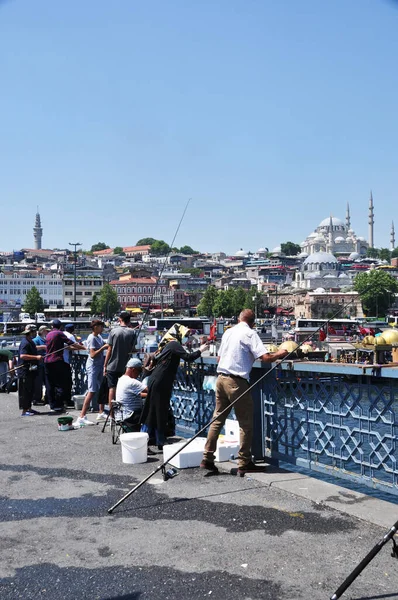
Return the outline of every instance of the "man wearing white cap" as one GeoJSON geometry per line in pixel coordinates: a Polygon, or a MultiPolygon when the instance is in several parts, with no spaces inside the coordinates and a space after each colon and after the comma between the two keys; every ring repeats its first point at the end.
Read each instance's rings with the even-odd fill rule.
{"type": "Polygon", "coordinates": [[[136,358],[132,358],[127,362],[125,374],[120,377],[117,383],[116,392],[116,401],[121,402],[122,406],[123,419],[128,418],[133,412],[137,418],[137,426],[138,424],[138,419],[141,413],[143,405],[143,399],[146,395],[147,389],[146,385],[140,381],[138,379],[142,371],[142,363],[140,359],[136,358]]]}

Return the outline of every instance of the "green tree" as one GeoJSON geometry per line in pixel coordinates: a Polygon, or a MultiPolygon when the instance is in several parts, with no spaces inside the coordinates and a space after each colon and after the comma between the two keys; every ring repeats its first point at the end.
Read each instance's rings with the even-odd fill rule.
{"type": "Polygon", "coordinates": [[[93,252],[103,250],[111,248],[103,242],[99,242],[96,244],[92,245],[91,250],[89,251],[93,252]]]}
{"type": "Polygon", "coordinates": [[[34,285],[27,293],[25,299],[23,309],[28,313],[35,316],[35,313],[44,311],[44,302],[37,288],[34,285]]]}
{"type": "Polygon", "coordinates": [[[152,244],[151,245],[151,254],[155,255],[156,256],[162,256],[167,255],[170,251],[170,247],[167,243],[162,240],[157,240],[152,244]]]}
{"type": "Polygon", "coordinates": [[[97,314],[101,314],[105,316],[105,318],[110,318],[114,316],[120,309],[120,304],[118,300],[116,291],[112,287],[109,283],[105,283],[96,300],[97,314]]]}
{"type": "Polygon", "coordinates": [[[388,273],[382,270],[374,269],[368,272],[358,274],[354,281],[354,290],[360,294],[364,313],[370,316],[385,316],[391,303],[392,296],[398,292],[398,281],[388,273]]]}
{"type": "Polygon", "coordinates": [[[125,252],[123,252],[123,248],[119,246],[116,246],[113,251],[114,254],[125,256],[125,252]]]}
{"type": "Polygon", "coordinates": [[[391,253],[391,258],[395,258],[398,257],[398,247],[396,247],[396,249],[395,247],[391,253]]]}
{"type": "Polygon", "coordinates": [[[388,262],[390,262],[391,258],[391,251],[387,248],[381,248],[379,253],[379,257],[381,260],[385,260],[388,262]]]}
{"type": "Polygon", "coordinates": [[[234,290],[235,292],[234,299],[234,303],[233,307],[234,311],[234,316],[236,316],[236,318],[245,307],[246,301],[246,291],[241,287],[239,287],[234,290]]]}
{"type": "Polygon", "coordinates": [[[285,254],[287,256],[295,256],[301,252],[301,246],[292,242],[288,241],[289,242],[283,243],[281,245],[281,252],[285,254]]]}
{"type": "Polygon", "coordinates": [[[151,245],[155,242],[157,241],[157,240],[151,237],[146,237],[148,238],[143,238],[137,241],[136,246],[151,245]]]}
{"type": "Polygon", "coordinates": [[[368,248],[367,249],[366,256],[369,258],[379,258],[379,249],[370,247],[368,248]]]}
{"type": "Polygon", "coordinates": [[[179,250],[180,253],[188,255],[198,254],[199,252],[195,250],[193,250],[191,246],[185,245],[186,246],[182,246],[179,250]]]}
{"type": "Polygon", "coordinates": [[[197,314],[200,316],[205,316],[210,317],[214,316],[214,312],[213,308],[217,295],[217,289],[213,286],[208,286],[204,294],[197,307],[197,314]]]}
{"type": "Polygon", "coordinates": [[[99,305],[98,306],[99,293],[97,292],[96,291],[93,295],[91,302],[90,308],[91,310],[91,314],[94,315],[100,314],[99,305]]]}
{"type": "Polygon", "coordinates": [[[219,317],[233,317],[233,305],[230,298],[233,298],[233,292],[232,294],[225,290],[221,290],[217,292],[217,294],[213,308],[214,316],[219,317]]]}

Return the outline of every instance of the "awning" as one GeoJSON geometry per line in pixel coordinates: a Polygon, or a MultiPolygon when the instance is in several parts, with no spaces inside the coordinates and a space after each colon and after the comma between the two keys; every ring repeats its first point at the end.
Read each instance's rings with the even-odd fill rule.
{"type": "Polygon", "coordinates": [[[174,314],[174,310],[172,309],[166,309],[162,312],[170,314],[174,314]]]}
{"type": "Polygon", "coordinates": [[[143,313],[143,311],[139,308],[135,307],[129,308],[131,307],[126,307],[126,310],[130,312],[135,314],[139,313],[143,313]]]}

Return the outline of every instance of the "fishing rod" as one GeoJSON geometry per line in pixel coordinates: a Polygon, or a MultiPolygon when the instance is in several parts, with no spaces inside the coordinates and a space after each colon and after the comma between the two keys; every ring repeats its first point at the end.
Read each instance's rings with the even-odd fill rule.
{"type": "MultiPolygon", "coordinates": [[[[16,372],[19,369],[23,368],[26,365],[20,364],[22,365],[17,365],[14,367],[3,372],[2,375],[5,375],[16,372]]],[[[66,346],[64,347],[51,352],[44,355],[36,355],[38,356],[42,356],[42,360],[43,359],[59,352],[65,352],[63,351],[69,347],[66,346]]],[[[37,361],[38,363],[42,361],[37,361]]],[[[16,356],[12,357],[15,358],[15,357],[16,356]]],[[[29,361],[32,362],[34,361],[29,361]]]]}
{"type": "Polygon", "coordinates": [[[149,300],[148,305],[145,312],[138,330],[136,339],[138,340],[142,329],[145,322],[149,313],[152,303],[152,301],[159,286],[162,275],[167,263],[167,259],[171,253],[175,241],[189,205],[192,198],[189,198],[185,206],[181,217],[177,227],[170,245],[170,249],[166,256],[163,264],[159,273],[156,283],[149,300]]]}
{"type": "MultiPolygon", "coordinates": [[[[110,514],[131,495],[156,474],[162,470],[164,479],[168,479],[165,468],[168,463],[183,450],[194,440],[202,434],[213,422],[226,413],[230,412],[232,408],[245,394],[249,392],[266,377],[279,368],[281,364],[293,357],[293,355],[297,355],[297,350],[318,333],[351,304],[355,302],[357,298],[354,298],[342,306],[324,323],[314,332],[309,335],[301,342],[280,361],[263,374],[260,378],[232,402],[222,411],[215,416],[191,438],[184,443],[176,452],[169,457],[167,461],[162,462],[157,468],[128,492],[116,503],[112,507],[108,509],[108,513],[110,514]]],[[[364,293],[370,289],[370,287],[363,292],[364,293]]]]}

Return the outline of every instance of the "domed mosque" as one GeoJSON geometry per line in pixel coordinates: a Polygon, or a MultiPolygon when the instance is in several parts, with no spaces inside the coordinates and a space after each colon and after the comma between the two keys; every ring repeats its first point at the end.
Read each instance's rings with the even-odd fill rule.
{"type": "Polygon", "coordinates": [[[319,252],[326,252],[334,254],[338,256],[349,256],[354,253],[362,257],[366,256],[367,249],[369,245],[364,237],[357,236],[351,227],[350,220],[349,206],[347,204],[346,223],[339,219],[331,216],[321,221],[317,228],[300,244],[301,250],[301,255],[310,255],[319,252]]]}

